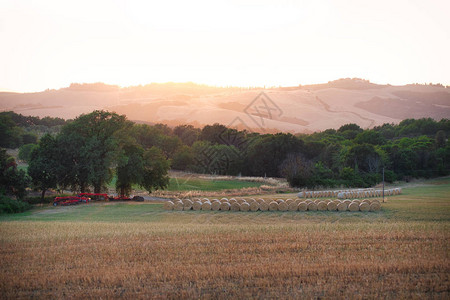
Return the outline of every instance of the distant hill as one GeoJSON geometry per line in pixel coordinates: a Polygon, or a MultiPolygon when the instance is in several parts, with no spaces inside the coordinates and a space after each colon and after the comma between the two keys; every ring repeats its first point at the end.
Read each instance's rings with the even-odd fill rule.
{"type": "Polygon", "coordinates": [[[6,92],[0,93],[0,110],[11,110],[25,115],[73,118],[82,113],[87,113],[97,109],[104,109],[127,115],[129,119],[142,122],[157,123],[165,123],[170,125],[189,124],[196,126],[217,123],[259,132],[273,132],[280,131],[297,133],[301,132],[305,133],[340,127],[347,123],[355,123],[364,128],[368,128],[385,123],[397,123],[406,118],[430,117],[438,120],[450,117],[450,89],[439,85],[408,85],[402,86],[378,85],[365,80],[357,79],[341,79],[322,84],[266,89],[261,88],[215,87],[190,83],[176,83],[152,84],[122,88],[101,83],[85,84],[73,84],[69,87],[56,90],[48,90],[36,93],[16,93],[6,92]]]}

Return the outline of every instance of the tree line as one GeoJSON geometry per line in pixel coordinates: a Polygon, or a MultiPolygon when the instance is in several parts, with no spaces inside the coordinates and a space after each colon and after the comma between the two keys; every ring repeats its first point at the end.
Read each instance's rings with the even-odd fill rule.
{"type": "MultiPolygon", "coordinates": [[[[135,184],[149,191],[165,188],[168,183],[168,169],[193,172],[226,175],[285,177],[292,187],[367,187],[380,183],[383,169],[387,181],[406,180],[416,177],[428,177],[449,175],[450,169],[450,145],[447,138],[450,133],[450,121],[446,119],[436,121],[430,118],[405,120],[397,124],[384,124],[371,129],[363,129],[355,124],[346,124],[337,129],[329,129],[322,132],[295,135],[288,133],[264,134],[238,130],[219,124],[207,125],[202,128],[196,128],[191,125],[180,125],[173,128],[163,124],[137,124],[127,120],[125,116],[103,111],[96,111],[53,126],[60,126],[58,132],[44,134],[29,150],[25,158],[29,164],[27,174],[17,169],[14,176],[6,174],[15,168],[10,158],[2,151],[2,178],[9,176],[24,187],[31,186],[42,191],[43,197],[46,190],[54,188],[99,192],[104,191],[113,179],[119,195],[128,195],[135,184]]],[[[25,128],[29,122],[10,113],[9,117],[0,116],[9,123],[9,128],[25,128]]],[[[2,193],[9,193],[20,197],[25,189],[12,188],[14,183],[2,183],[2,193]]]]}

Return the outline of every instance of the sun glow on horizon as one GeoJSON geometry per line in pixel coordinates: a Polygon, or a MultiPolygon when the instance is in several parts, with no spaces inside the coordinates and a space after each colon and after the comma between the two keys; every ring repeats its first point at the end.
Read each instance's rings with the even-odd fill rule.
{"type": "Polygon", "coordinates": [[[73,82],[102,82],[123,86],[142,85],[154,82],[190,82],[218,86],[292,86],[326,82],[340,78],[364,78],[376,83],[399,85],[409,83],[435,83],[450,84],[450,22],[445,12],[450,10],[448,1],[357,1],[351,0],[329,1],[258,1],[251,0],[219,2],[213,1],[68,1],[1,1],[0,37],[5,47],[0,47],[0,89],[27,92],[64,87],[73,82]]]}

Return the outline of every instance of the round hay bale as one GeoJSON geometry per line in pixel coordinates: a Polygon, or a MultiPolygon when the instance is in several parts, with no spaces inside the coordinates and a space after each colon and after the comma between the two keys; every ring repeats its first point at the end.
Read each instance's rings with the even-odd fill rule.
{"type": "Polygon", "coordinates": [[[288,209],[288,205],[287,203],[283,201],[284,202],[280,202],[278,205],[278,210],[281,211],[287,211],[288,209]]]}
{"type": "Polygon", "coordinates": [[[333,200],[332,202],[336,204],[337,205],[343,202],[339,200],[333,200]]]}
{"type": "Polygon", "coordinates": [[[278,211],[278,203],[275,201],[271,201],[269,204],[269,211],[278,211]]]}
{"type": "Polygon", "coordinates": [[[314,202],[310,199],[306,199],[305,202],[308,204],[314,202]]]}
{"type": "Polygon", "coordinates": [[[260,205],[259,204],[257,201],[252,201],[254,202],[250,203],[250,210],[254,212],[259,210],[260,205]]]}
{"type": "Polygon", "coordinates": [[[359,210],[365,212],[366,212],[370,210],[370,204],[366,202],[362,202],[359,206],[359,210]]]}
{"type": "Polygon", "coordinates": [[[351,204],[352,201],[350,200],[345,200],[342,202],[347,204],[347,206],[351,204]]]}
{"type": "Polygon", "coordinates": [[[367,199],[364,199],[364,201],[363,199],[361,203],[368,203],[370,205],[371,204],[371,200],[367,199]]]}
{"type": "Polygon", "coordinates": [[[381,207],[381,203],[378,199],[374,199],[371,201],[371,205],[372,203],[376,203],[380,205],[381,207]]]}
{"type": "Polygon", "coordinates": [[[327,203],[323,201],[320,201],[317,205],[317,209],[320,211],[324,211],[327,210],[327,203]]]}
{"type": "Polygon", "coordinates": [[[238,201],[234,198],[231,198],[229,201],[230,204],[235,203],[238,201]]]}
{"type": "Polygon", "coordinates": [[[264,202],[260,202],[259,205],[259,209],[262,211],[268,211],[269,209],[269,204],[267,202],[263,201],[264,202]]]}
{"type": "Polygon", "coordinates": [[[320,199],[315,199],[313,202],[318,205],[321,201],[320,199]]]}
{"type": "Polygon", "coordinates": [[[348,206],[348,210],[352,212],[360,211],[359,210],[359,203],[355,202],[351,202],[348,206]]]}
{"type": "Polygon", "coordinates": [[[195,201],[193,204],[192,209],[193,207],[193,210],[197,211],[201,210],[202,202],[200,201],[195,201]]]}
{"type": "Polygon", "coordinates": [[[246,201],[250,204],[251,202],[255,202],[257,200],[253,198],[250,198],[246,201]]]}
{"type": "Polygon", "coordinates": [[[302,198],[304,198],[305,194],[303,191],[301,193],[300,191],[297,195],[297,197],[302,198]]]}
{"type": "Polygon", "coordinates": [[[285,201],[288,206],[294,201],[292,199],[288,199],[285,201]]]}
{"type": "Polygon", "coordinates": [[[282,199],[276,199],[276,201],[279,205],[282,201],[283,202],[285,201],[282,199]]]}
{"type": "Polygon", "coordinates": [[[224,198],[219,199],[222,201],[224,201],[228,202],[228,199],[224,197],[224,198]]]}
{"type": "Polygon", "coordinates": [[[178,201],[174,203],[174,207],[173,209],[177,211],[181,211],[183,210],[183,206],[184,206],[182,201],[178,201]]]}
{"type": "Polygon", "coordinates": [[[370,206],[369,210],[373,212],[378,211],[381,209],[381,204],[378,202],[374,202],[370,204],[370,206]]]}
{"type": "Polygon", "coordinates": [[[298,211],[306,211],[308,208],[308,203],[307,203],[303,201],[299,203],[297,207],[298,211]]]}
{"type": "Polygon", "coordinates": [[[264,202],[265,202],[265,200],[261,198],[257,199],[257,202],[260,204],[264,202]]]}
{"type": "Polygon", "coordinates": [[[339,203],[337,206],[337,210],[340,211],[347,211],[348,207],[347,203],[341,202],[343,203],[339,203]]]}
{"type": "Polygon", "coordinates": [[[355,199],[353,200],[351,201],[359,204],[357,205],[361,204],[361,201],[357,199],[355,199]]]}
{"type": "Polygon", "coordinates": [[[240,209],[241,211],[245,211],[245,212],[249,211],[250,207],[250,204],[246,202],[244,202],[243,204],[242,202],[240,209]]]}
{"type": "Polygon", "coordinates": [[[174,206],[174,203],[171,201],[166,201],[163,206],[165,210],[173,210],[174,206]]]}
{"type": "Polygon", "coordinates": [[[211,209],[211,202],[204,202],[201,207],[201,210],[208,211],[212,210],[211,209]]]}
{"type": "Polygon", "coordinates": [[[240,204],[244,203],[245,201],[246,203],[245,199],[241,198],[240,198],[236,200],[238,201],[237,202],[240,204]]]}
{"type": "Polygon", "coordinates": [[[189,199],[185,199],[183,202],[184,206],[184,210],[191,210],[192,208],[193,202],[189,199]]]}
{"type": "Polygon", "coordinates": [[[221,202],[219,201],[214,201],[211,205],[211,210],[215,211],[219,211],[221,206],[221,202]]]}
{"type": "Polygon", "coordinates": [[[203,202],[209,202],[211,201],[207,198],[203,198],[202,201],[203,202]]]}
{"type": "Polygon", "coordinates": [[[291,202],[288,206],[288,210],[291,211],[297,211],[298,209],[298,203],[295,201],[291,201],[291,202]]]}
{"type": "Polygon", "coordinates": [[[218,199],[213,199],[210,201],[211,203],[216,202],[220,202],[220,200],[218,199]]]}
{"type": "Polygon", "coordinates": [[[231,207],[230,203],[228,202],[223,202],[222,204],[221,202],[220,209],[222,211],[229,211],[231,207]]]}
{"type": "Polygon", "coordinates": [[[337,204],[333,202],[329,202],[327,205],[327,210],[330,211],[336,211],[337,209],[337,204]]]}
{"type": "Polygon", "coordinates": [[[241,207],[239,203],[237,202],[235,202],[231,204],[231,211],[240,211],[240,207],[241,207]]]}
{"type": "Polygon", "coordinates": [[[312,202],[308,204],[307,210],[310,211],[317,211],[318,208],[316,203],[314,202],[312,202]]]}

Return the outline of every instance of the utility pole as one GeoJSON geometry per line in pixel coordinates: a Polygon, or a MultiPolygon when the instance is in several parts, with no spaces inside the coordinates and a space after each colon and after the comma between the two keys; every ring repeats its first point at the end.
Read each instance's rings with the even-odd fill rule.
{"type": "Polygon", "coordinates": [[[384,179],[384,168],[383,166],[382,173],[383,188],[382,196],[383,198],[382,202],[384,203],[385,202],[384,197],[385,180],[384,179]]]}

